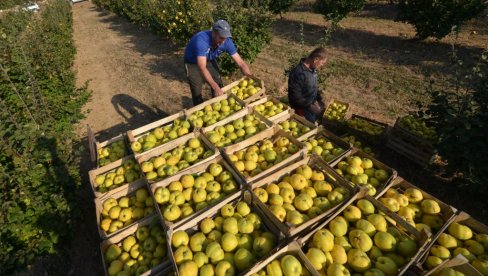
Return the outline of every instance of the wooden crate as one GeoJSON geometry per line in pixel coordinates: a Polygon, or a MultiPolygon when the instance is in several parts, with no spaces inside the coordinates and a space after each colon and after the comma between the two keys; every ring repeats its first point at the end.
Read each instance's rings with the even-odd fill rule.
{"type": "MultiPolygon", "coordinates": [[[[124,142],[124,146],[127,152],[126,156],[130,155],[130,148],[127,143],[127,137],[123,134],[121,134],[112,138],[102,142],[98,142],[94,135],[94,134],[88,124],[87,127],[87,136],[89,147],[90,156],[90,160],[92,163],[94,168],[98,168],[102,167],[99,162],[99,157],[98,150],[108,146],[115,142],[122,141],[124,142]]],[[[114,161],[112,162],[115,162],[121,160],[119,159],[114,161]]],[[[111,163],[109,163],[105,165],[109,165],[111,163]]]]}
{"type": "MultiPolygon", "coordinates": [[[[192,114],[205,108],[206,106],[211,105],[214,103],[219,102],[222,100],[231,98],[235,99],[236,103],[242,107],[242,109],[234,113],[223,119],[224,120],[228,122],[234,120],[234,119],[239,117],[246,112],[245,107],[246,107],[246,103],[238,98],[234,94],[230,93],[228,94],[224,94],[206,101],[198,105],[188,109],[183,110],[186,117],[187,118],[192,115],[192,114]]],[[[215,123],[219,123],[221,121],[219,121],[215,123]]],[[[210,126],[205,126],[208,127],[210,126]]]]}
{"type": "MultiPolygon", "coordinates": [[[[250,77],[254,80],[254,83],[258,83],[258,87],[261,87],[260,91],[259,91],[255,94],[243,100],[246,104],[253,102],[261,98],[265,95],[265,91],[266,91],[263,80],[254,77],[250,77]]],[[[238,85],[243,80],[247,80],[250,78],[248,77],[243,77],[223,87],[222,90],[227,93],[231,93],[231,88],[232,88],[238,85]]]]}
{"type": "Polygon", "coordinates": [[[412,142],[412,143],[430,146],[432,147],[433,141],[415,134],[411,132],[407,129],[401,126],[401,122],[402,118],[398,117],[395,122],[394,126],[393,127],[397,132],[398,136],[402,137],[412,142]]]}
{"type": "Polygon", "coordinates": [[[239,143],[227,147],[221,152],[224,156],[229,162],[234,170],[239,174],[241,178],[245,180],[246,184],[254,182],[262,178],[271,173],[276,171],[285,166],[286,166],[295,161],[306,156],[306,150],[303,144],[287,133],[274,126],[274,127],[263,131],[254,136],[239,143]],[[274,142],[281,137],[285,137],[288,138],[290,142],[298,147],[298,151],[287,158],[283,160],[279,163],[272,166],[254,176],[249,176],[247,177],[240,172],[235,166],[233,162],[229,159],[229,155],[233,154],[237,151],[245,149],[267,138],[274,142]]]}
{"type": "Polygon", "coordinates": [[[365,193],[367,192],[363,189],[362,191],[351,198],[346,205],[345,205],[332,216],[322,223],[316,228],[298,239],[298,243],[303,249],[308,248],[308,244],[312,239],[314,234],[321,229],[327,227],[334,218],[342,214],[344,209],[351,205],[355,204],[356,201],[364,198],[371,202],[375,206],[376,212],[374,213],[382,213],[386,214],[385,220],[386,219],[388,226],[391,226],[395,228],[401,233],[403,237],[409,237],[414,239],[417,243],[419,249],[415,255],[403,266],[398,269],[398,275],[402,275],[414,264],[418,257],[422,253],[421,249],[428,243],[430,238],[424,234],[426,232],[420,232],[414,227],[402,219],[395,213],[391,212],[385,205],[365,193]]]}
{"type": "Polygon", "coordinates": [[[275,115],[268,118],[269,120],[274,122],[283,116],[292,113],[292,109],[287,105],[281,102],[280,101],[279,99],[272,97],[267,96],[263,97],[259,100],[255,101],[248,105],[254,107],[258,105],[263,104],[268,101],[270,101],[274,103],[275,104],[282,103],[284,107],[284,110],[281,112],[275,115]]]}
{"type": "MultiPolygon", "coordinates": [[[[231,173],[239,188],[239,191],[230,194],[225,198],[219,201],[225,201],[227,197],[231,197],[235,194],[240,192],[244,186],[244,181],[240,177],[224,159],[223,157],[219,155],[214,158],[185,171],[180,172],[174,175],[159,182],[153,183],[150,187],[150,191],[154,199],[155,190],[161,187],[167,187],[174,181],[179,181],[182,176],[188,174],[197,174],[205,172],[207,168],[211,165],[215,163],[221,164],[225,169],[231,173]]],[[[187,217],[175,222],[170,222],[165,220],[162,213],[160,208],[157,208],[157,212],[164,226],[168,231],[179,227],[191,221],[197,217],[201,214],[206,212],[213,208],[217,202],[201,210],[197,211],[193,214],[187,217]]]]}
{"type": "Polygon", "coordinates": [[[109,164],[103,167],[92,170],[89,171],[89,177],[90,185],[94,194],[95,198],[100,198],[109,196],[120,191],[125,190],[127,186],[131,186],[134,183],[139,181],[144,178],[143,172],[139,172],[141,177],[137,180],[133,181],[133,182],[122,185],[105,193],[97,191],[98,185],[95,180],[98,175],[107,173],[111,171],[115,171],[119,167],[123,165],[127,160],[134,159],[135,161],[134,155],[130,155],[109,164]]]}
{"type": "Polygon", "coordinates": [[[302,142],[310,141],[308,140],[313,139],[317,139],[324,138],[329,141],[335,146],[344,149],[344,152],[340,154],[335,158],[327,162],[331,167],[335,166],[336,164],[351,152],[352,148],[351,144],[348,143],[344,141],[339,137],[334,134],[321,126],[320,125],[317,129],[317,133],[313,135],[312,135],[302,142]]]}
{"type": "MultiPolygon", "coordinates": [[[[241,114],[240,115],[239,117],[231,119],[225,119],[218,122],[217,123],[207,127],[201,128],[201,131],[205,134],[213,130],[219,126],[223,126],[233,122],[238,119],[242,118],[249,114],[250,114],[256,117],[262,122],[269,128],[273,127],[274,123],[260,114],[260,113],[249,107],[245,108],[245,113],[241,114]]],[[[256,134],[259,133],[258,131],[256,134]]]]}
{"type": "MultiPolygon", "coordinates": [[[[396,170],[386,165],[377,159],[357,149],[353,149],[348,155],[343,157],[339,162],[344,160],[346,157],[353,156],[357,156],[361,158],[366,158],[370,159],[373,163],[373,167],[377,169],[381,169],[387,171],[389,175],[389,177],[385,182],[380,184],[376,189],[376,194],[380,193],[381,192],[396,178],[398,174],[396,170]]],[[[334,168],[336,167],[335,165],[334,168]]]]}
{"type": "MultiPolygon", "coordinates": [[[[236,206],[239,201],[245,201],[249,206],[252,212],[256,213],[260,217],[262,222],[262,226],[265,230],[270,232],[274,234],[277,239],[277,243],[274,250],[273,250],[268,254],[270,255],[278,248],[284,245],[287,241],[284,236],[275,225],[269,222],[263,214],[261,209],[257,207],[256,202],[260,200],[256,198],[248,191],[243,189],[243,191],[232,196],[214,206],[208,211],[203,213],[197,217],[190,221],[173,230],[168,231],[168,240],[171,240],[173,235],[176,231],[183,230],[189,234],[190,237],[193,234],[198,231],[199,224],[203,219],[208,218],[214,218],[220,215],[220,211],[224,205],[229,204],[236,206]]],[[[178,267],[175,262],[173,258],[171,258],[174,267],[177,275],[180,275],[178,271],[178,267]]],[[[173,256],[174,254],[173,249],[170,245],[169,249],[170,255],[173,256]]],[[[263,260],[268,256],[265,256],[258,260],[257,261],[263,260]]]]}
{"type": "MultiPolygon", "coordinates": [[[[134,235],[139,227],[148,226],[154,224],[160,224],[159,219],[154,215],[143,219],[117,234],[108,239],[101,242],[100,247],[100,254],[102,258],[103,267],[104,267],[105,276],[108,276],[108,265],[105,260],[105,252],[108,247],[113,244],[120,245],[125,238],[131,235],[134,235]]],[[[146,276],[151,275],[161,275],[162,272],[167,271],[171,268],[171,263],[169,253],[168,254],[167,259],[160,264],[156,266],[151,268],[147,271],[140,275],[146,276]]],[[[170,243],[168,241],[167,245],[170,243]]]]}
{"type": "MultiPolygon", "coordinates": [[[[451,220],[453,220],[457,213],[457,209],[452,206],[445,203],[426,192],[407,181],[401,177],[398,177],[392,181],[392,182],[374,197],[379,200],[389,189],[393,189],[397,191],[402,194],[406,190],[409,188],[413,188],[417,189],[421,191],[424,199],[430,199],[434,200],[439,203],[441,210],[441,216],[444,221],[444,225],[441,229],[446,225],[450,224],[451,220]]],[[[437,237],[441,234],[441,230],[436,233],[433,233],[432,242],[437,239],[437,237]]]]}
{"type": "Polygon", "coordinates": [[[384,144],[387,140],[388,138],[389,126],[386,124],[372,119],[355,114],[352,114],[351,118],[345,122],[347,123],[345,124],[344,125],[344,129],[348,132],[354,135],[363,139],[369,143],[376,146],[380,146],[384,144]],[[376,135],[371,135],[367,133],[358,130],[349,126],[348,126],[347,122],[351,120],[356,119],[355,118],[364,120],[374,125],[381,127],[383,130],[382,134],[376,135]]]}
{"type": "MultiPolygon", "coordinates": [[[[284,121],[287,120],[292,121],[296,121],[297,123],[310,128],[310,131],[309,131],[301,136],[295,138],[299,141],[304,141],[308,139],[310,137],[316,134],[318,130],[317,129],[317,125],[307,120],[303,117],[296,114],[295,113],[293,109],[292,109],[289,113],[283,116],[282,116],[274,121],[275,124],[279,124],[284,121]]],[[[286,132],[288,131],[283,130],[286,132]]]]}
{"type": "MultiPolygon", "coordinates": [[[[127,132],[127,136],[130,143],[137,141],[139,138],[144,137],[157,127],[163,127],[167,125],[172,125],[175,120],[185,120],[185,115],[183,111],[177,113],[156,121],[149,124],[127,132]]],[[[149,150],[153,150],[163,146],[168,143],[169,143],[177,140],[185,136],[182,136],[161,145],[155,147],[149,150]]],[[[141,152],[139,153],[134,153],[136,157],[137,157],[146,152],[141,152]]],[[[190,128],[189,132],[193,131],[190,128]]]]}
{"type": "Polygon", "coordinates": [[[398,127],[394,127],[390,132],[389,138],[386,145],[389,148],[402,155],[406,157],[412,161],[422,166],[428,166],[432,162],[436,155],[436,151],[432,144],[421,142],[417,139],[411,139],[404,135],[407,132],[402,130],[398,127]]]}
{"type": "MultiPolygon", "coordinates": [[[[448,223],[444,224],[443,228],[433,237],[432,242],[427,245],[423,250],[422,255],[418,257],[417,262],[417,266],[420,271],[426,272],[423,266],[427,258],[428,258],[431,247],[435,244],[441,233],[445,233],[450,225],[454,223],[458,223],[467,226],[472,229],[473,235],[473,239],[476,233],[488,234],[488,226],[475,219],[465,212],[461,211],[448,223]]],[[[437,266],[436,268],[431,269],[429,274],[436,270],[437,266]]],[[[470,275],[477,275],[475,274],[467,274],[470,275]]]]}
{"type": "MultiPolygon", "coordinates": [[[[325,180],[336,188],[341,187],[347,189],[351,197],[355,194],[359,193],[359,187],[354,187],[351,185],[329,166],[319,156],[313,155],[315,156],[308,156],[256,182],[251,184],[250,187],[254,190],[257,188],[265,186],[271,183],[279,183],[282,178],[291,174],[299,167],[303,165],[308,165],[314,170],[324,172],[325,180]]],[[[315,228],[321,222],[334,213],[342,205],[348,201],[346,200],[341,203],[332,207],[328,210],[318,216],[307,221],[300,225],[295,226],[291,224],[279,221],[273,213],[269,209],[269,207],[260,201],[257,203],[269,220],[273,222],[280,230],[283,233],[288,237],[295,237],[300,234],[315,228]]]]}
{"type": "Polygon", "coordinates": [[[345,102],[340,101],[335,99],[331,99],[326,108],[322,117],[322,124],[327,127],[331,128],[335,128],[339,126],[344,124],[346,120],[348,120],[352,115],[352,108],[350,104],[345,102]],[[338,121],[334,120],[330,120],[325,117],[325,112],[330,108],[333,103],[338,103],[346,106],[346,112],[343,119],[338,121]]]}
{"type": "MultiPolygon", "coordinates": [[[[207,139],[200,131],[195,131],[187,135],[180,137],[182,139],[177,139],[162,146],[147,152],[141,155],[136,158],[137,162],[140,164],[151,159],[151,158],[159,156],[179,146],[185,144],[189,140],[193,138],[198,138],[203,146],[206,150],[210,150],[214,152],[214,154],[199,162],[190,166],[189,167],[177,172],[178,173],[188,170],[197,165],[207,161],[213,159],[220,154],[219,150],[209,141],[207,139]]],[[[158,178],[154,180],[148,180],[148,183],[151,184],[157,181],[163,180],[164,178],[158,178]]]]}
{"type": "MultiPolygon", "coordinates": [[[[114,198],[118,201],[121,197],[135,195],[136,191],[141,188],[148,189],[147,183],[144,178],[131,185],[128,186],[124,189],[105,197],[101,198],[97,198],[94,200],[95,206],[96,216],[97,222],[97,226],[99,234],[102,239],[107,239],[117,235],[122,232],[136,224],[137,222],[142,220],[146,217],[133,222],[133,223],[118,230],[112,233],[106,233],[101,229],[100,225],[102,218],[103,205],[104,201],[110,198],[114,198]]],[[[155,209],[152,213],[155,214],[155,209]]]]}
{"type": "Polygon", "coordinates": [[[293,255],[299,260],[302,265],[302,269],[306,269],[310,272],[309,275],[320,276],[320,275],[313,266],[308,259],[305,254],[301,249],[301,246],[295,241],[291,241],[290,243],[284,246],[267,258],[256,264],[250,269],[242,275],[246,276],[258,275],[256,274],[262,270],[266,271],[266,266],[273,261],[282,257],[285,255],[293,255]]]}
{"type": "Polygon", "coordinates": [[[374,154],[371,154],[367,152],[364,153],[366,153],[373,156],[373,157],[378,158],[380,155],[377,149],[360,138],[354,135],[347,132],[343,133],[339,136],[344,142],[349,143],[343,140],[345,137],[354,136],[356,141],[361,143],[362,147],[362,149],[361,148],[357,148],[354,144],[350,143],[353,148],[364,152],[364,150],[363,150],[365,147],[369,147],[374,154]]]}
{"type": "Polygon", "coordinates": [[[464,274],[465,275],[482,276],[483,274],[473,267],[465,257],[460,254],[450,259],[444,260],[441,264],[434,268],[430,270],[426,271],[419,268],[415,266],[411,267],[411,275],[424,275],[422,276],[434,275],[440,271],[445,268],[451,268],[464,274]]]}

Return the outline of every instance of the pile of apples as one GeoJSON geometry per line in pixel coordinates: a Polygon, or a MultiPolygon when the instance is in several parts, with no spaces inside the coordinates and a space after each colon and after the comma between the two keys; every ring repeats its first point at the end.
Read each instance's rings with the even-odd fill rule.
{"type": "Polygon", "coordinates": [[[236,205],[230,204],[224,205],[220,211],[220,215],[203,219],[199,224],[198,232],[190,233],[181,230],[174,233],[171,238],[171,244],[173,251],[174,261],[178,267],[179,275],[236,275],[250,268],[256,261],[265,256],[277,245],[277,238],[275,234],[266,231],[259,216],[251,210],[250,206],[245,201],[239,201],[236,205]]]}
{"type": "Polygon", "coordinates": [[[231,92],[236,95],[239,99],[243,100],[249,98],[249,97],[254,95],[259,92],[262,88],[256,85],[255,86],[255,81],[252,79],[244,79],[239,82],[239,84],[231,88],[231,92]]]}
{"type": "Polygon", "coordinates": [[[282,136],[277,139],[274,143],[270,139],[265,139],[256,144],[242,150],[240,150],[228,155],[229,159],[231,160],[238,171],[246,177],[254,176],[271,167],[279,163],[299,150],[298,146],[294,144],[287,138],[282,136]]]}
{"type": "Polygon", "coordinates": [[[134,234],[127,236],[120,244],[111,244],[104,253],[105,261],[108,268],[107,275],[127,276],[132,275],[140,275],[152,268],[159,265],[168,259],[167,244],[165,233],[160,225],[156,224],[148,226],[142,226],[138,228],[134,234]]]}
{"type": "Polygon", "coordinates": [[[428,127],[424,121],[411,115],[408,115],[400,119],[399,123],[401,127],[418,136],[424,138],[428,140],[433,140],[437,139],[437,135],[434,127],[428,127]]]}
{"type": "Polygon", "coordinates": [[[145,174],[147,179],[151,181],[162,179],[175,174],[180,171],[193,165],[214,154],[213,150],[206,150],[203,144],[198,138],[195,137],[190,139],[184,144],[180,145],[172,150],[152,158],[147,161],[142,162],[141,169],[145,174]]]}
{"type": "Polygon", "coordinates": [[[269,210],[279,221],[297,226],[302,224],[308,220],[316,217],[342,202],[346,199],[350,197],[349,191],[343,187],[336,187],[324,180],[325,176],[323,172],[314,170],[306,164],[299,167],[289,175],[282,178],[278,184],[273,183],[254,189],[253,193],[267,206],[269,210]]]}
{"type": "Polygon", "coordinates": [[[343,121],[347,111],[347,106],[343,104],[336,102],[332,102],[327,109],[324,114],[324,118],[331,121],[343,121]]]}
{"type": "Polygon", "coordinates": [[[381,135],[384,131],[384,127],[374,124],[366,120],[359,118],[354,118],[346,122],[348,126],[361,132],[363,132],[373,136],[377,136],[381,135]]]}
{"type": "Polygon", "coordinates": [[[231,173],[218,163],[214,163],[209,166],[205,172],[198,174],[188,174],[184,175],[177,181],[172,182],[168,187],[158,187],[154,192],[155,201],[159,204],[162,215],[166,221],[175,222],[189,216],[194,213],[217,202],[229,194],[239,190],[239,185],[233,177],[231,173]]]}
{"type": "Polygon", "coordinates": [[[437,266],[444,261],[460,254],[467,258],[472,266],[484,275],[488,275],[488,233],[474,233],[470,227],[461,223],[453,222],[455,223],[450,224],[446,232],[441,233],[435,243],[431,248],[428,256],[424,264],[429,270],[437,266]]]}
{"type": "Polygon", "coordinates": [[[138,163],[133,159],[128,159],[121,166],[103,174],[97,175],[95,178],[95,182],[97,185],[96,190],[103,193],[139,179],[141,178],[140,167],[138,163]]]}
{"type": "Polygon", "coordinates": [[[187,117],[193,127],[197,128],[206,127],[214,124],[224,119],[243,108],[234,98],[230,97],[228,99],[224,99],[218,102],[206,105],[203,109],[196,111],[187,117]]]}
{"type": "Polygon", "coordinates": [[[311,128],[305,125],[304,125],[297,121],[292,119],[288,119],[283,121],[278,124],[278,127],[286,132],[290,133],[293,137],[298,138],[312,130],[311,129],[311,128]]]}
{"type": "Polygon", "coordinates": [[[386,192],[379,200],[389,209],[393,212],[395,212],[405,220],[420,231],[423,229],[429,233],[435,233],[440,230],[444,224],[444,220],[441,215],[441,208],[438,202],[434,199],[427,199],[423,197],[422,191],[416,188],[407,188],[403,193],[394,188],[390,188],[386,192]]]}
{"type": "Polygon", "coordinates": [[[346,142],[353,145],[356,148],[374,157],[375,157],[376,154],[375,153],[370,146],[356,138],[356,137],[352,135],[347,135],[349,136],[342,137],[341,139],[346,142]]]}
{"type": "Polygon", "coordinates": [[[154,201],[152,197],[150,197],[146,188],[140,188],[131,196],[124,196],[119,198],[118,200],[114,198],[108,198],[102,203],[103,209],[102,208],[100,227],[105,233],[113,233],[154,212],[154,201]]]}
{"type": "Polygon", "coordinates": [[[273,101],[269,100],[262,104],[260,104],[255,106],[254,109],[262,115],[268,118],[272,117],[288,109],[288,106],[287,106],[280,102],[275,104],[273,101]]]}
{"type": "Polygon", "coordinates": [[[320,156],[327,162],[333,160],[340,155],[346,150],[337,146],[323,136],[318,137],[316,136],[314,137],[310,137],[305,143],[305,145],[309,154],[313,153],[320,156]]]}
{"type": "Polygon", "coordinates": [[[172,123],[162,127],[158,127],[148,133],[144,134],[139,138],[135,141],[131,143],[131,148],[134,153],[138,153],[145,152],[160,145],[164,144],[177,138],[189,133],[191,129],[190,123],[186,120],[177,120],[172,123]]]}
{"type": "Polygon", "coordinates": [[[387,222],[385,215],[378,211],[372,203],[365,199],[360,199],[346,208],[342,213],[330,221],[326,226],[315,233],[307,243],[306,256],[321,275],[352,275],[356,273],[367,275],[398,275],[398,269],[408,262],[418,251],[419,247],[416,241],[387,222]]]}
{"type": "Polygon", "coordinates": [[[104,166],[110,163],[120,159],[128,155],[128,152],[122,139],[111,144],[106,147],[98,149],[98,163],[100,167],[104,166]]]}
{"type": "Polygon", "coordinates": [[[240,142],[244,140],[261,131],[265,130],[267,126],[255,116],[250,113],[242,118],[238,118],[232,122],[225,125],[216,127],[214,130],[205,133],[209,140],[217,147],[223,147],[240,142]]]}
{"type": "Polygon", "coordinates": [[[279,259],[275,259],[270,263],[266,265],[266,270],[262,270],[256,273],[251,276],[283,275],[288,276],[292,276],[311,275],[307,268],[302,266],[301,262],[299,260],[295,255],[287,254],[279,259]]]}
{"type": "Polygon", "coordinates": [[[372,160],[368,158],[362,158],[358,156],[352,155],[345,158],[347,159],[341,161],[334,167],[339,174],[344,176],[345,179],[351,182],[356,185],[364,186],[368,188],[368,194],[373,196],[377,193],[376,188],[386,183],[390,176],[386,170],[375,168],[372,160]]]}
{"type": "Polygon", "coordinates": [[[435,272],[431,275],[436,276],[465,276],[465,274],[451,267],[447,267],[449,268],[443,268],[438,271],[435,272]]]}

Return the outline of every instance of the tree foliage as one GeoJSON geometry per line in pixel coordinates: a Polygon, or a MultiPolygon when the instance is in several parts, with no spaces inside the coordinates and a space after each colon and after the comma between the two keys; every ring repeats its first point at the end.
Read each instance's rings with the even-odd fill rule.
{"type": "Polygon", "coordinates": [[[29,2],[29,0],[3,0],[1,1],[0,2],[0,10],[3,9],[8,9],[16,6],[19,5],[29,2]]]}
{"type": "Polygon", "coordinates": [[[461,173],[465,182],[472,191],[477,191],[481,194],[485,194],[488,190],[486,184],[488,180],[488,167],[483,160],[488,156],[488,146],[486,136],[488,132],[488,52],[484,52],[480,60],[480,63],[467,73],[461,70],[464,63],[460,60],[456,60],[457,76],[456,93],[435,90],[431,88],[432,102],[427,107],[428,122],[435,127],[440,139],[437,148],[441,157],[447,161],[447,173],[451,175],[455,173],[461,173]]]}
{"type": "Polygon", "coordinates": [[[365,0],[317,0],[315,4],[315,11],[325,16],[326,19],[336,23],[345,18],[349,13],[354,12],[360,11],[363,7],[365,3],[365,0]]]}
{"type": "MultiPolygon", "coordinates": [[[[255,60],[260,52],[271,40],[271,26],[273,21],[272,16],[269,12],[264,11],[257,1],[250,3],[245,8],[242,2],[246,1],[241,0],[241,5],[232,0],[217,0],[216,10],[213,13],[214,20],[221,19],[227,20],[231,26],[232,38],[236,46],[241,57],[245,60],[251,62],[255,60]]],[[[235,70],[236,66],[229,56],[226,55],[221,58],[220,63],[222,74],[229,74],[235,70]]]]}
{"type": "Polygon", "coordinates": [[[86,89],[75,89],[75,75],[72,69],[75,51],[72,35],[72,24],[71,7],[68,1],[60,0],[52,0],[40,15],[35,15],[25,12],[12,12],[4,15],[0,20],[0,104],[0,190],[1,196],[0,227],[0,274],[5,275],[30,263],[37,257],[56,253],[61,242],[69,236],[75,201],[73,195],[80,183],[79,169],[78,165],[79,153],[73,150],[76,139],[73,125],[82,118],[81,108],[88,98],[89,94],[86,89]]]}
{"type": "Polygon", "coordinates": [[[449,34],[452,30],[459,31],[462,23],[467,20],[473,18],[482,12],[487,7],[488,3],[486,0],[469,0],[465,1],[449,0],[440,1],[434,0],[400,0],[398,6],[398,20],[406,22],[414,26],[419,39],[424,39],[429,37],[433,37],[440,39],[449,34]]]}
{"type": "Polygon", "coordinates": [[[123,1],[111,0],[93,0],[94,3],[100,6],[125,17],[136,24],[147,27],[169,38],[180,46],[184,46],[191,36],[200,30],[209,29],[212,23],[210,6],[207,0],[181,0],[176,1],[170,0],[127,0],[123,1]]]}

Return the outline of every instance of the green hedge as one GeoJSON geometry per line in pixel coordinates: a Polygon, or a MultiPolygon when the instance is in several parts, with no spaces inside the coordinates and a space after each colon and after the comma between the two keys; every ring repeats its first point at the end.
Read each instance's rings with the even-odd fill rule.
{"type": "Polygon", "coordinates": [[[86,88],[77,89],[75,85],[75,75],[72,68],[75,55],[75,49],[72,37],[72,17],[70,3],[65,0],[51,0],[49,5],[39,14],[34,15],[22,12],[6,14],[0,18],[0,138],[0,190],[1,196],[0,227],[0,274],[4,275],[23,268],[34,261],[36,257],[57,253],[64,240],[68,241],[73,218],[72,213],[76,204],[74,193],[80,186],[79,163],[79,152],[74,150],[76,141],[74,126],[83,116],[81,109],[88,99],[89,93],[86,88]]]}
{"type": "Polygon", "coordinates": [[[15,6],[23,4],[29,2],[29,0],[1,0],[0,3],[0,10],[5,9],[9,9],[15,6]]]}
{"type": "MultiPolygon", "coordinates": [[[[248,62],[254,61],[260,52],[271,40],[271,34],[272,14],[257,1],[238,0],[240,1],[226,0],[212,1],[213,5],[207,0],[189,0],[183,1],[175,0],[92,0],[99,6],[107,9],[125,17],[136,24],[145,26],[175,42],[178,46],[183,47],[196,32],[210,29],[213,21],[217,19],[227,19],[231,25],[234,41],[242,58],[248,62]]],[[[223,56],[221,63],[222,74],[229,74],[236,69],[235,64],[228,56],[223,56]]]]}

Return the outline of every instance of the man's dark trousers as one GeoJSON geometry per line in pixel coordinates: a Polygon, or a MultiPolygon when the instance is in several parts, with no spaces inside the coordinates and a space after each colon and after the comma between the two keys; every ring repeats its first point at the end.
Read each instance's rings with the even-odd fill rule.
{"type": "MultiPolygon", "coordinates": [[[[192,95],[193,105],[195,106],[203,102],[203,98],[201,93],[205,80],[199,69],[197,64],[185,63],[185,68],[192,95]]],[[[219,67],[216,61],[207,61],[207,68],[211,75],[214,81],[222,88],[223,84],[219,71],[219,67]]],[[[212,88],[212,97],[215,97],[215,92],[212,88]]]]}

